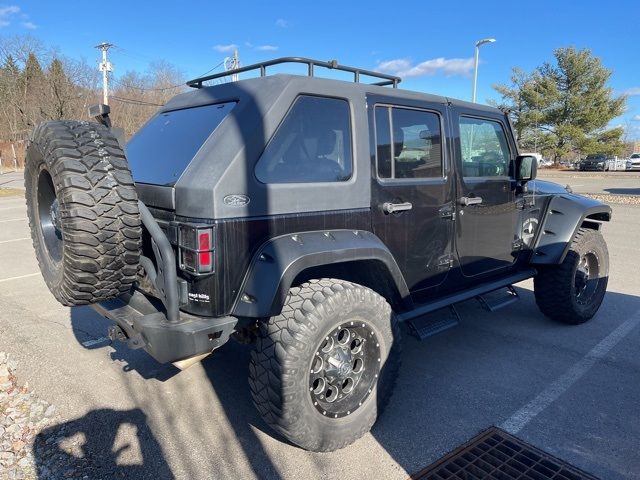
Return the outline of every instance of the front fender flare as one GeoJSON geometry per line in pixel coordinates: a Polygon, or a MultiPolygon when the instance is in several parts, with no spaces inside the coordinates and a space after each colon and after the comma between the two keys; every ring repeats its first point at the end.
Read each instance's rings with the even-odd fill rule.
{"type": "Polygon", "coordinates": [[[592,220],[596,222],[610,221],[612,213],[610,206],[593,199],[573,194],[561,194],[553,197],[550,201],[532,253],[531,263],[540,265],[549,264],[558,264],[563,261],[569,249],[573,238],[585,220],[592,220]]]}
{"type": "Polygon", "coordinates": [[[285,301],[288,291],[296,276],[304,270],[311,267],[363,260],[372,260],[381,262],[388,271],[402,299],[409,299],[409,293],[406,283],[397,264],[389,250],[379,238],[369,231],[332,230],[289,234],[273,238],[262,245],[253,258],[233,309],[233,316],[258,318],[273,316],[279,314],[285,301]]]}

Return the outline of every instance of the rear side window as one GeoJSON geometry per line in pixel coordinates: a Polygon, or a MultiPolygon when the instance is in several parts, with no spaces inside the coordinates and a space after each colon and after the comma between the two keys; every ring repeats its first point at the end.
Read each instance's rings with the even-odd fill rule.
{"type": "Polygon", "coordinates": [[[478,177],[507,176],[509,171],[510,153],[504,129],[500,122],[484,119],[461,117],[459,123],[463,173],[463,177],[478,177]]]}
{"type": "Polygon", "coordinates": [[[378,177],[382,179],[433,178],[442,177],[443,170],[442,140],[439,116],[435,113],[421,110],[383,106],[377,106],[375,112],[377,160],[378,177]]]}
{"type": "Polygon", "coordinates": [[[308,96],[299,96],[296,100],[266,148],[255,168],[256,177],[263,183],[306,183],[347,181],[352,175],[352,153],[349,103],[344,100],[324,97],[308,96]]]}
{"type": "Polygon", "coordinates": [[[126,149],[127,157],[135,182],[163,185],[173,185],[177,180],[205,141],[235,106],[237,102],[228,102],[160,113],[147,122],[129,141],[126,149]]]}

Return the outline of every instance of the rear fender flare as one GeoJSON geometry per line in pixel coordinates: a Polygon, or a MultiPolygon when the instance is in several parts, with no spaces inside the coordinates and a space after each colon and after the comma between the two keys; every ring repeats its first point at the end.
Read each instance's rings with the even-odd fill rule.
{"type": "Polygon", "coordinates": [[[612,214],[610,206],[593,199],[573,194],[555,195],[550,201],[532,253],[531,263],[541,265],[558,264],[563,261],[570,247],[573,238],[585,220],[599,226],[599,222],[610,221],[612,214]]]}
{"type": "Polygon", "coordinates": [[[388,271],[402,300],[409,299],[409,292],[403,276],[391,253],[381,240],[370,231],[332,230],[290,234],[272,238],[261,246],[253,258],[233,309],[233,315],[239,317],[261,318],[280,314],[288,292],[295,278],[307,268],[363,260],[373,260],[381,262],[388,271]]]}

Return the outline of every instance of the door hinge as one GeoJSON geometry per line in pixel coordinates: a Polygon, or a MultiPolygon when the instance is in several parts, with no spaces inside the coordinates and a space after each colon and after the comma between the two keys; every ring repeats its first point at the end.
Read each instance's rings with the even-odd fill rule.
{"type": "Polygon", "coordinates": [[[518,239],[512,242],[512,250],[515,251],[522,250],[524,247],[524,243],[522,239],[518,239]]]}
{"type": "Polygon", "coordinates": [[[439,214],[441,219],[455,221],[455,210],[452,204],[447,204],[439,209],[439,214]]]}

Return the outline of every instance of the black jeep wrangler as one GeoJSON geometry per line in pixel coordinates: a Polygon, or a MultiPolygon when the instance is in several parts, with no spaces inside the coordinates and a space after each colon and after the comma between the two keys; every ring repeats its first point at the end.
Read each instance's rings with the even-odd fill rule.
{"type": "Polygon", "coordinates": [[[496,108],[396,88],[399,77],[304,58],[283,58],[187,82],[195,90],[173,97],[124,147],[111,127],[105,106],[94,109],[97,122],[64,121],[46,122],[36,128],[28,149],[25,173],[29,217],[34,246],[44,279],[55,297],[65,305],[88,304],[115,323],[109,334],[135,348],[143,348],[159,361],[189,366],[232,338],[255,342],[249,367],[249,386],[256,406],[267,422],[292,442],[312,451],[328,451],[347,446],[369,430],[390,397],[400,364],[400,322],[408,322],[418,336],[427,336],[450,324],[427,321],[425,314],[476,296],[491,310],[518,298],[512,284],[533,277],[536,302],[545,315],[560,322],[579,325],[595,315],[604,297],[608,278],[608,252],[599,228],[612,217],[610,207],[551,183],[536,180],[536,158],[520,155],[507,115],[496,108]],[[309,75],[267,75],[267,67],[290,62],[304,65],[309,75]],[[254,70],[259,77],[207,87],[205,83],[223,75],[254,70]],[[354,77],[352,81],[316,77],[319,70],[354,77]]]}

